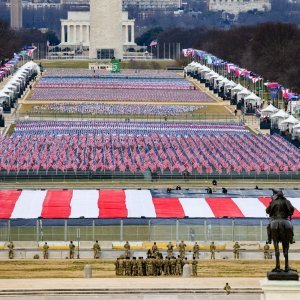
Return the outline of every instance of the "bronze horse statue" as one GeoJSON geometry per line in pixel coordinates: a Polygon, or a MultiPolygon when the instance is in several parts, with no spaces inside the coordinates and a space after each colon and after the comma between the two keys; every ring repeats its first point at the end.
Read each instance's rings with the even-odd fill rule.
{"type": "Polygon", "coordinates": [[[268,230],[268,238],[269,242],[273,239],[274,249],[275,247],[276,267],[271,271],[276,272],[281,272],[280,265],[280,258],[279,243],[282,243],[283,252],[285,260],[285,266],[284,271],[288,272],[291,270],[289,266],[288,251],[289,253],[289,244],[294,242],[294,238],[293,227],[291,222],[291,218],[294,212],[294,208],[290,201],[286,199],[281,191],[274,193],[272,200],[266,210],[267,214],[269,214],[271,221],[268,230]]]}

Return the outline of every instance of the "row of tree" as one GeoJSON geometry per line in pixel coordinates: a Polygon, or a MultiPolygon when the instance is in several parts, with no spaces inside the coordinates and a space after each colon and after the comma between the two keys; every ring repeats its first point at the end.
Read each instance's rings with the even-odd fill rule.
{"type": "Polygon", "coordinates": [[[0,20],[0,62],[4,60],[12,58],[15,52],[19,52],[25,46],[29,46],[34,43],[35,45],[40,44],[46,44],[48,40],[51,44],[55,44],[60,43],[53,31],[49,31],[45,33],[35,29],[25,29],[18,31],[12,30],[7,23],[0,20]]]}
{"type": "Polygon", "coordinates": [[[265,23],[254,26],[244,26],[225,31],[223,30],[199,28],[189,29],[176,28],[164,31],[158,34],[157,38],[160,44],[166,43],[180,42],[182,48],[193,48],[207,51],[223,59],[248,69],[262,76],[267,80],[277,82],[300,93],[300,28],[293,24],[277,23],[265,23]]]}

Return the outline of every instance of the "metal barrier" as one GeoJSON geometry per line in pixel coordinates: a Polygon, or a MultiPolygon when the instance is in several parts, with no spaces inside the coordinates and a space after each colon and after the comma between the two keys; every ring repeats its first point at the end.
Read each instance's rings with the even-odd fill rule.
{"type": "MultiPolygon", "coordinates": [[[[81,241],[92,241],[96,240],[103,241],[177,241],[226,241],[258,241],[262,242],[266,240],[266,227],[269,219],[192,219],[185,219],[81,219],[57,220],[38,219],[38,220],[3,220],[0,223],[0,241],[62,241],[78,240],[78,231],[79,229],[81,241]]],[[[296,240],[300,232],[300,220],[293,220],[296,240]]]]}

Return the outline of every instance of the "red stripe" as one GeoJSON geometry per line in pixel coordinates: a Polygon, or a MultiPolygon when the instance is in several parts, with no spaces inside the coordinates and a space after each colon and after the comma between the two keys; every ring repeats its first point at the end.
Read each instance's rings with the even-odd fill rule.
{"type": "Polygon", "coordinates": [[[178,198],[153,198],[153,202],[156,212],[157,218],[184,218],[185,214],[182,206],[178,198]]]}
{"type": "Polygon", "coordinates": [[[0,219],[9,219],[11,216],[14,209],[16,203],[20,196],[22,192],[23,191],[9,190],[0,190],[0,219]]]}
{"type": "MultiPolygon", "coordinates": [[[[272,200],[272,198],[270,197],[260,197],[258,198],[267,208],[272,200]]],[[[300,218],[300,211],[295,208],[293,216],[293,218],[300,218]]]]}
{"type": "Polygon", "coordinates": [[[71,190],[49,190],[46,195],[43,205],[43,207],[41,215],[43,218],[69,218],[69,217],[71,213],[71,207],[70,205],[73,193],[73,191],[71,190]]]}
{"type": "Polygon", "coordinates": [[[127,218],[126,198],[124,190],[101,190],[99,193],[99,199],[98,203],[99,211],[99,218],[127,218]]]}
{"type": "Polygon", "coordinates": [[[221,218],[225,217],[234,218],[241,218],[245,217],[239,208],[234,201],[230,198],[206,198],[206,202],[207,202],[216,218],[221,218]]]}
{"type": "Polygon", "coordinates": [[[272,200],[272,198],[270,197],[258,197],[259,201],[265,205],[267,208],[272,200]]]}

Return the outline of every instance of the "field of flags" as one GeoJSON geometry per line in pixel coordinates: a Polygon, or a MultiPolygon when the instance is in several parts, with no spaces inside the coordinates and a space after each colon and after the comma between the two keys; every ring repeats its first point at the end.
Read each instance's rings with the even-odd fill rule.
{"type": "Polygon", "coordinates": [[[174,123],[86,122],[56,122],[30,122],[18,123],[12,136],[0,137],[0,170],[9,172],[49,170],[72,171],[90,171],[94,172],[117,171],[134,173],[147,171],[196,172],[200,174],[223,173],[227,174],[253,171],[258,174],[263,171],[276,173],[289,171],[298,172],[300,168],[300,151],[278,135],[268,136],[262,135],[254,136],[241,125],[231,124],[196,124],[192,123],[178,124],[174,123]]]}
{"type": "Polygon", "coordinates": [[[186,102],[188,101],[197,103],[212,102],[212,99],[200,90],[196,89],[194,85],[177,74],[172,72],[147,70],[136,72],[134,70],[122,71],[122,73],[114,74],[101,70],[61,70],[55,71],[51,70],[46,72],[46,75],[40,80],[31,96],[31,100],[40,100],[87,101],[103,101],[154,102],[186,102]]]}

